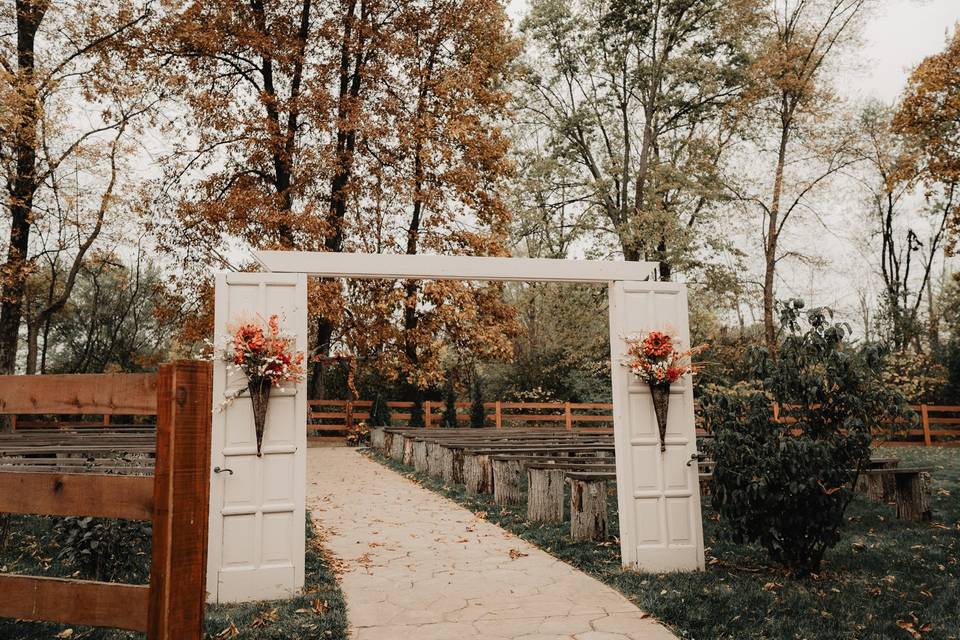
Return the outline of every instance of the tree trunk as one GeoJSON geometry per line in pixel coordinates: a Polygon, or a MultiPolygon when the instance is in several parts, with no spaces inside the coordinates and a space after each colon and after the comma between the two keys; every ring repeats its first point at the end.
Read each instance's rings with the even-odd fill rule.
{"type": "Polygon", "coordinates": [[[782,191],[786,156],[791,124],[789,119],[785,118],[782,122],[780,142],[778,152],[774,183],[768,219],[768,225],[764,250],[765,258],[765,266],[763,286],[763,313],[765,345],[770,354],[775,355],[777,350],[775,321],[774,316],[775,308],[775,292],[774,283],[777,259],[782,191]]]}
{"type": "Polygon", "coordinates": [[[522,501],[520,487],[520,481],[522,470],[521,462],[514,460],[493,460],[492,465],[495,503],[500,504],[518,504],[522,501]]]}
{"type": "Polygon", "coordinates": [[[470,454],[464,453],[464,476],[466,492],[471,495],[488,494],[491,492],[492,484],[492,471],[490,468],[490,463],[489,456],[483,455],[470,454]]]}
{"type": "Polygon", "coordinates": [[[606,481],[601,479],[582,479],[570,478],[571,490],[570,508],[571,518],[570,533],[573,540],[578,541],[584,540],[605,541],[608,534],[607,501],[606,481]]]}
{"type": "Polygon", "coordinates": [[[391,444],[391,448],[389,454],[392,460],[399,462],[403,461],[404,450],[405,446],[404,442],[407,438],[401,434],[394,434],[391,444]]]}
{"type": "Polygon", "coordinates": [[[932,521],[932,514],[930,500],[931,477],[929,472],[922,471],[917,473],[904,473],[896,474],[896,489],[897,517],[904,520],[919,521],[932,521]]]}
{"type": "Polygon", "coordinates": [[[16,117],[17,126],[13,136],[15,164],[15,173],[9,184],[9,197],[10,227],[6,262],[2,269],[3,277],[0,307],[0,375],[14,374],[27,278],[29,240],[34,196],[38,185],[36,176],[38,107],[34,74],[35,65],[34,52],[36,35],[49,3],[36,0],[16,0],[17,41],[17,81],[18,105],[16,117]]]}
{"type": "Polygon", "coordinates": [[[427,471],[428,465],[427,443],[423,441],[414,441],[413,448],[413,464],[415,471],[422,473],[427,471]]]}
{"type": "Polygon", "coordinates": [[[565,471],[561,469],[528,469],[527,516],[528,520],[536,522],[562,522],[564,517],[564,503],[565,471]]]}

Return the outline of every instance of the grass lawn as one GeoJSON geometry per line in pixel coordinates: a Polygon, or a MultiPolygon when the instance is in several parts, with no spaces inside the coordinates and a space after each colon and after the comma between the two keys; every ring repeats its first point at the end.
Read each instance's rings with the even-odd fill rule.
{"type": "MultiPolygon", "coordinates": [[[[219,639],[282,640],[345,640],[347,624],[345,604],[330,564],[323,554],[318,533],[308,520],[307,528],[306,581],[304,594],[289,600],[228,605],[207,606],[205,619],[206,637],[219,639]]],[[[11,516],[9,535],[5,546],[0,547],[0,572],[62,577],[74,575],[76,568],[60,561],[58,549],[50,543],[49,532],[54,523],[54,518],[34,516],[11,516]]],[[[145,638],[144,634],[126,631],[44,623],[16,621],[8,618],[0,618],[0,640],[26,640],[60,638],[95,640],[124,640],[145,638]]],[[[149,564],[149,544],[128,549],[128,556],[133,559],[117,574],[117,580],[143,584],[148,582],[149,564]]]]}
{"type": "MultiPolygon", "coordinates": [[[[568,525],[545,525],[526,521],[525,505],[504,507],[494,504],[492,496],[467,496],[460,485],[448,486],[370,451],[370,456],[440,493],[619,590],[682,637],[703,640],[718,638],[799,639],[905,639],[944,640],[960,638],[960,448],[900,448],[878,450],[878,454],[900,457],[903,465],[933,466],[933,524],[897,521],[894,506],[876,505],[858,496],[847,511],[849,521],[839,544],[828,553],[821,573],[808,579],[793,579],[768,563],[760,547],[734,544],[725,538],[723,524],[704,500],[704,533],[707,550],[707,571],[694,573],[648,574],[621,570],[619,544],[613,539],[606,544],[574,543],[568,538],[568,525]]],[[[617,535],[616,499],[610,496],[611,535],[617,535]]]]}

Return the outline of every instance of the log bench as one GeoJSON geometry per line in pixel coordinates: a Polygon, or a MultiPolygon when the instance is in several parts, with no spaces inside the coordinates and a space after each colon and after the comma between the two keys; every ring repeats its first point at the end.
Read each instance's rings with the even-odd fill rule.
{"type": "Polygon", "coordinates": [[[564,518],[564,487],[567,476],[571,473],[615,473],[616,467],[608,462],[599,461],[585,463],[545,462],[523,463],[527,471],[528,484],[527,499],[527,520],[538,522],[562,522],[564,518]]]}
{"type": "Polygon", "coordinates": [[[930,502],[932,468],[898,468],[889,468],[873,469],[862,472],[872,480],[885,476],[893,479],[894,485],[894,498],[896,503],[898,519],[917,521],[930,521],[932,517],[930,502]]]}
{"type": "Polygon", "coordinates": [[[615,473],[595,472],[574,472],[566,472],[566,481],[571,485],[570,508],[570,534],[572,539],[576,541],[588,540],[605,541],[608,534],[607,493],[607,481],[615,479],[615,473]]]}
{"type": "Polygon", "coordinates": [[[898,468],[900,460],[896,458],[871,458],[865,470],[857,479],[856,490],[867,495],[869,499],[881,503],[888,503],[895,500],[896,485],[895,478],[889,474],[870,474],[866,471],[893,469],[898,468]]]}

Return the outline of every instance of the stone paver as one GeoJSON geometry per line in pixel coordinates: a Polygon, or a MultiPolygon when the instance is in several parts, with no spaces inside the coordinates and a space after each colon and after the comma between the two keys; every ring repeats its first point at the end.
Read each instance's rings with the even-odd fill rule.
{"type": "Polygon", "coordinates": [[[315,520],[327,533],[326,547],[345,565],[341,583],[347,602],[353,640],[667,640],[676,637],[614,590],[448,500],[413,483],[349,448],[312,448],[308,450],[307,502],[315,520]]]}

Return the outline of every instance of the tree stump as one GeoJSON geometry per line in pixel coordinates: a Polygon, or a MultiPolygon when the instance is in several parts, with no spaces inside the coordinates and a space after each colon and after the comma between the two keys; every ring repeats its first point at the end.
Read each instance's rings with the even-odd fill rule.
{"type": "Polygon", "coordinates": [[[464,484],[464,453],[462,448],[455,449],[451,449],[452,469],[451,482],[458,484],[464,484]]]}
{"type": "Polygon", "coordinates": [[[473,495],[490,493],[492,482],[489,457],[485,455],[478,455],[470,453],[465,453],[463,469],[465,487],[468,494],[473,495]]]}
{"type": "Polygon", "coordinates": [[[414,469],[418,472],[425,472],[427,469],[427,443],[424,441],[414,441],[413,446],[413,463],[414,469]]]}
{"type": "Polygon", "coordinates": [[[605,479],[591,477],[587,474],[577,474],[577,477],[568,477],[571,487],[570,510],[571,515],[570,526],[570,533],[573,540],[578,541],[585,540],[606,541],[608,529],[607,506],[607,492],[605,479]]]}
{"type": "Polygon", "coordinates": [[[381,450],[381,453],[386,456],[389,456],[391,451],[393,442],[394,434],[390,432],[385,431],[384,434],[383,446],[381,450]]]}
{"type": "Polygon", "coordinates": [[[453,472],[453,453],[451,449],[447,447],[442,447],[440,454],[440,476],[445,483],[449,483],[452,482],[453,472]]]}
{"type": "Polygon", "coordinates": [[[562,522],[564,517],[564,483],[566,472],[561,469],[539,469],[529,468],[528,473],[527,516],[530,521],[547,522],[562,522]]]}
{"type": "Polygon", "coordinates": [[[378,451],[382,451],[384,447],[384,443],[385,431],[384,427],[372,427],[370,430],[370,435],[371,439],[370,441],[371,447],[378,451]]]}
{"type": "Polygon", "coordinates": [[[432,442],[427,442],[427,472],[429,476],[439,479],[442,478],[443,469],[442,466],[442,456],[443,448],[440,444],[432,442]]]}
{"type": "Polygon", "coordinates": [[[391,444],[390,455],[391,459],[397,462],[402,462],[404,450],[404,442],[407,438],[402,434],[395,434],[391,440],[391,444]]]}
{"type": "Polygon", "coordinates": [[[932,521],[932,514],[930,502],[931,474],[927,471],[907,472],[894,473],[896,488],[897,517],[904,520],[921,521],[932,521]]]}
{"type": "Polygon", "coordinates": [[[522,502],[520,487],[520,482],[522,470],[522,466],[519,461],[511,460],[492,460],[494,497],[497,504],[518,504],[522,502]]]}

